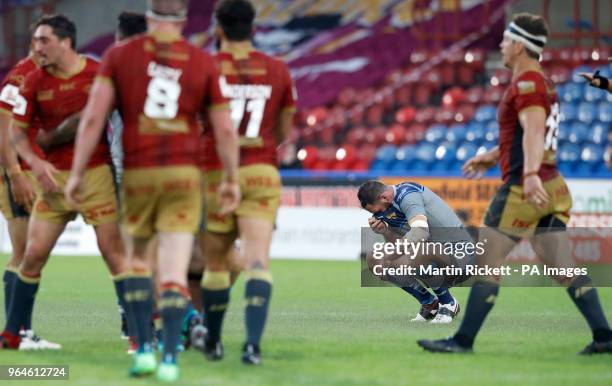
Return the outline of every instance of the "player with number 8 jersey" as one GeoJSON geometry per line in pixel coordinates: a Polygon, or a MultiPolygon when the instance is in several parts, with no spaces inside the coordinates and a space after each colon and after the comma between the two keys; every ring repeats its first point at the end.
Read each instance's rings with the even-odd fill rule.
{"type": "Polygon", "coordinates": [[[232,126],[226,99],[222,96],[219,85],[219,76],[211,56],[190,44],[182,36],[182,29],[186,25],[188,5],[186,0],[148,0],[147,34],[115,44],[106,52],[79,128],[71,178],[65,190],[66,198],[76,202],[84,166],[91,153],[92,138],[102,135],[102,125],[114,104],[123,120],[124,174],[121,185],[123,217],[129,237],[129,257],[132,262],[132,274],[125,279],[125,308],[128,319],[132,321],[138,346],[130,372],[132,376],[150,375],[158,365],[152,349],[153,339],[150,325],[153,311],[154,293],[150,262],[143,258],[148,243],[154,236],[158,237],[158,268],[161,293],[157,305],[162,321],[163,350],[161,363],[157,370],[158,379],[165,382],[178,380],[177,350],[183,318],[188,302],[187,271],[195,234],[198,229],[201,213],[201,174],[197,157],[201,147],[201,116],[205,116],[212,124],[226,177],[220,190],[221,211],[231,212],[238,204],[240,195],[237,183],[238,141],[232,126]]]}

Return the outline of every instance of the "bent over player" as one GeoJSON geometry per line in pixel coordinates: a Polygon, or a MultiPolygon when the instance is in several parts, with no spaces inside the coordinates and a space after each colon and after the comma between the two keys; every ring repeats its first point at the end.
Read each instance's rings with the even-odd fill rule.
{"type": "MultiPolygon", "coordinates": [[[[373,231],[383,235],[386,242],[393,242],[397,239],[404,238],[410,243],[417,243],[423,240],[432,240],[432,230],[436,228],[437,233],[445,233],[457,242],[472,241],[468,233],[458,230],[463,236],[461,240],[456,239],[456,228],[463,228],[462,222],[447,204],[433,192],[427,188],[415,182],[407,182],[396,185],[387,185],[378,181],[367,181],[359,187],[358,198],[362,207],[374,215],[369,220],[369,224],[373,231]]],[[[411,276],[391,276],[385,278],[411,295],[421,304],[421,309],[412,321],[430,321],[434,323],[450,323],[459,312],[460,308],[458,301],[452,296],[449,289],[444,286],[436,286],[432,289],[435,296],[411,276]]],[[[367,258],[368,265],[371,270],[376,262],[371,252],[367,258]]],[[[431,264],[430,259],[419,264],[431,264]]],[[[392,260],[401,259],[397,257],[392,260]]]]}
{"type": "MultiPolygon", "coordinates": [[[[540,16],[529,14],[517,14],[507,28],[500,46],[504,63],[513,73],[512,81],[497,109],[500,129],[499,146],[467,161],[463,168],[468,177],[480,176],[486,170],[500,162],[503,183],[496,193],[485,216],[484,223],[488,228],[482,230],[480,238],[490,240],[483,258],[478,264],[499,264],[522,238],[528,237],[537,255],[547,266],[569,268],[573,266],[566,228],[572,203],[570,193],[556,166],[557,137],[559,120],[559,100],[553,84],[543,73],[538,59],[547,41],[548,28],[540,16]]],[[[421,340],[417,343],[430,352],[469,352],[486,317],[494,305],[500,286],[498,277],[478,277],[471,289],[464,318],[458,331],[453,337],[441,340],[421,340]]],[[[553,278],[566,288],[569,296],[586,320],[592,332],[593,340],[580,354],[612,353],[612,334],[591,279],[587,275],[572,277],[561,276],[553,278]]]]}
{"type": "MultiPolygon", "coordinates": [[[[187,16],[187,0],[149,0],[147,14],[148,33],[114,45],[105,53],[101,67],[77,134],[76,152],[71,177],[65,191],[68,200],[78,205],[81,189],[85,187],[84,172],[97,142],[102,135],[106,118],[115,104],[123,120],[124,174],[122,182],[122,208],[129,241],[128,251],[131,261],[137,258],[141,261],[149,240],[158,235],[158,268],[162,291],[158,304],[163,326],[163,354],[156,376],[163,381],[176,381],[179,376],[177,361],[177,345],[188,300],[187,273],[194,237],[199,225],[201,213],[200,171],[197,164],[197,154],[200,149],[200,135],[199,114],[206,114],[212,123],[225,176],[219,189],[221,211],[230,212],[237,206],[240,194],[237,182],[238,147],[236,133],[232,127],[226,101],[222,96],[219,87],[219,77],[211,57],[187,42],[181,35],[187,16]]],[[[135,330],[138,345],[130,375],[141,376],[153,373],[158,365],[153,352],[151,322],[154,298],[154,288],[150,269],[134,271],[125,281],[125,303],[127,316],[135,330]]]]}

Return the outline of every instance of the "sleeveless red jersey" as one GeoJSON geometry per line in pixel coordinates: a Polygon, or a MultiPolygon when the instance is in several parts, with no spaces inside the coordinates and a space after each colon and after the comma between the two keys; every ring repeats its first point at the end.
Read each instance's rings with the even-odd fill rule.
{"type": "Polygon", "coordinates": [[[519,115],[521,111],[532,108],[542,108],[547,115],[545,139],[545,150],[543,160],[538,174],[544,182],[558,176],[556,161],[557,141],[559,122],[559,115],[560,109],[558,96],[553,83],[540,72],[529,71],[522,74],[512,81],[499,104],[498,111],[498,117],[500,134],[499,141],[501,174],[504,181],[518,184],[522,183],[524,159],[522,139],[524,130],[519,122],[519,115]]]}

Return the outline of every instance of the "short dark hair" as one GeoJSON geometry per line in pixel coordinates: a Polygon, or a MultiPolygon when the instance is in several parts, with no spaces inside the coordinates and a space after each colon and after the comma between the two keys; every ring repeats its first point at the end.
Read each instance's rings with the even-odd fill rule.
{"type": "Polygon", "coordinates": [[[231,41],[242,41],[251,39],[256,12],[252,4],[246,0],[222,0],[215,9],[215,17],[224,32],[227,39],[231,41]]]}
{"type": "Polygon", "coordinates": [[[76,50],[76,46],[77,42],[76,37],[77,31],[74,22],[65,16],[61,14],[55,14],[53,15],[44,15],[36,22],[34,26],[34,30],[41,26],[45,25],[49,26],[57,37],[62,40],[68,38],[71,40],[71,48],[76,50]]]}
{"type": "MultiPolygon", "coordinates": [[[[541,16],[533,14],[527,13],[520,13],[513,16],[513,22],[518,26],[523,29],[527,32],[533,35],[542,36],[548,37],[548,28],[545,20],[541,16]]],[[[534,59],[539,59],[539,54],[530,50],[527,47],[526,50],[529,56],[534,59]]]]}
{"type": "Polygon", "coordinates": [[[386,188],[385,184],[379,181],[373,180],[369,180],[362,184],[359,188],[357,196],[360,202],[361,207],[365,209],[367,205],[372,204],[377,201],[380,195],[384,192],[386,188]]]}
{"type": "Polygon", "coordinates": [[[122,38],[127,38],[136,35],[144,33],[147,31],[147,25],[145,15],[135,12],[125,11],[118,15],[118,25],[117,30],[119,34],[122,38]]]}

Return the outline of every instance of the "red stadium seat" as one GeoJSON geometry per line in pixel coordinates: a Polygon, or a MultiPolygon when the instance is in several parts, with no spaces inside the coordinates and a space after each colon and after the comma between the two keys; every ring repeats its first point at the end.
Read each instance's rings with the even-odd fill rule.
{"type": "Polygon", "coordinates": [[[369,144],[364,144],[364,145],[357,148],[357,158],[359,162],[364,162],[368,164],[374,159],[376,155],[377,147],[373,145],[369,144]]]}
{"type": "Polygon", "coordinates": [[[401,124],[408,124],[413,121],[414,117],[415,119],[416,112],[415,108],[408,106],[409,107],[404,107],[398,110],[395,116],[396,123],[397,122],[401,124]]]}
{"type": "Polygon", "coordinates": [[[382,105],[378,104],[376,104],[371,107],[367,109],[366,116],[366,124],[369,126],[377,126],[381,124],[382,122],[383,117],[383,113],[384,113],[382,105]]]}
{"type": "Polygon", "coordinates": [[[305,169],[313,169],[318,160],[318,149],[313,146],[306,146],[298,151],[298,158],[302,163],[305,169]]]}
{"type": "Polygon", "coordinates": [[[359,126],[360,127],[354,127],[350,129],[347,133],[345,137],[345,142],[350,145],[355,146],[359,146],[365,141],[365,137],[367,132],[367,129],[359,126]]]}
{"type": "Polygon", "coordinates": [[[398,106],[404,106],[412,104],[412,93],[413,89],[412,85],[403,85],[395,90],[394,92],[394,96],[395,102],[398,106]]]}
{"type": "Polygon", "coordinates": [[[310,126],[314,126],[323,122],[324,122],[327,117],[327,109],[324,107],[318,107],[309,111],[306,115],[306,124],[310,126]]]}
{"type": "Polygon", "coordinates": [[[404,144],[413,144],[417,142],[423,138],[427,128],[425,125],[419,124],[413,124],[408,127],[405,132],[404,139],[404,144]]]}
{"type": "Polygon", "coordinates": [[[433,121],[434,113],[435,115],[436,108],[429,106],[426,107],[418,109],[416,115],[415,113],[414,121],[421,124],[428,125],[433,121]]]}
{"type": "Polygon", "coordinates": [[[373,128],[369,128],[367,132],[365,138],[366,143],[373,145],[377,147],[381,145],[385,140],[385,138],[387,130],[385,127],[377,127],[373,128]]]}
{"type": "Polygon", "coordinates": [[[447,106],[449,107],[444,106],[442,107],[437,109],[433,119],[435,123],[443,124],[444,125],[448,125],[454,121],[455,115],[455,110],[453,107],[447,106]]]}
{"type": "Polygon", "coordinates": [[[326,127],[322,127],[318,132],[318,135],[317,135],[319,143],[323,145],[334,145],[335,143],[335,133],[333,128],[329,126],[324,126],[326,127]]]}
{"type": "Polygon", "coordinates": [[[311,145],[315,144],[317,137],[317,133],[315,129],[311,127],[306,127],[301,130],[301,137],[305,145],[311,145]]]}
{"type": "Polygon", "coordinates": [[[426,83],[422,83],[417,85],[415,89],[414,100],[414,104],[417,106],[422,106],[429,105],[432,93],[432,89],[430,85],[426,83]]]}
{"type": "Polygon", "coordinates": [[[467,90],[464,95],[464,101],[465,101],[472,104],[481,104],[483,101],[483,99],[485,91],[483,87],[481,86],[474,86],[467,90]]]}
{"type": "Polygon", "coordinates": [[[454,87],[447,90],[443,95],[442,99],[442,103],[443,107],[456,107],[459,103],[463,101],[464,96],[464,92],[462,88],[454,87]]]}
{"type": "Polygon", "coordinates": [[[402,144],[405,140],[405,127],[399,124],[395,124],[389,128],[385,135],[385,143],[393,144],[397,146],[402,144]]]}
{"type": "Polygon", "coordinates": [[[474,105],[470,104],[462,104],[457,109],[456,108],[454,121],[458,123],[465,123],[471,120],[473,117],[475,113],[475,109],[474,105]]]}
{"type": "Polygon", "coordinates": [[[363,124],[364,118],[364,112],[363,108],[355,108],[355,107],[350,109],[350,113],[348,117],[348,119],[349,125],[354,126],[358,126],[363,124]]]}
{"type": "Polygon", "coordinates": [[[486,90],[484,97],[484,103],[489,104],[498,104],[502,97],[504,92],[504,88],[502,87],[491,87],[486,90]]]}

